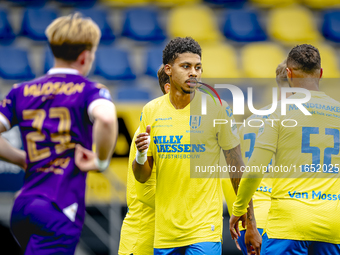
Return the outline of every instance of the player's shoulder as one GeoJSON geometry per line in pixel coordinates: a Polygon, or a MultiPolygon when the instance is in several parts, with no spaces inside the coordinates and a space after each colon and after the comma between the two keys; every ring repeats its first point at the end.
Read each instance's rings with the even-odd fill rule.
{"type": "Polygon", "coordinates": [[[85,82],[84,90],[86,94],[91,95],[94,93],[97,93],[99,90],[99,94],[100,96],[111,100],[111,94],[109,88],[103,84],[89,79],[85,77],[81,76],[78,78],[81,80],[77,80],[77,83],[85,82]]]}
{"type": "Polygon", "coordinates": [[[232,109],[227,102],[219,97],[220,96],[216,97],[210,94],[210,95],[200,91],[197,91],[197,96],[201,98],[202,98],[203,95],[205,95],[207,106],[210,113],[210,111],[215,113],[227,111],[226,112],[228,116],[228,117],[232,117],[233,113],[232,109]]]}
{"type": "Polygon", "coordinates": [[[44,82],[46,80],[47,76],[45,75],[41,76],[40,76],[31,80],[20,82],[22,83],[18,83],[13,85],[13,89],[24,87],[25,85],[40,84],[44,82]]]}
{"type": "Polygon", "coordinates": [[[36,85],[44,83],[44,82],[46,79],[46,75],[44,75],[31,80],[25,81],[18,83],[13,84],[12,89],[11,87],[11,92],[14,93],[15,93],[25,88],[26,85],[36,85]]]}
{"type": "Polygon", "coordinates": [[[99,83],[88,78],[81,75],[78,75],[76,79],[75,78],[74,82],[79,83],[85,83],[85,88],[90,89],[100,89],[105,87],[107,90],[107,87],[99,83]]]}
{"type": "Polygon", "coordinates": [[[147,110],[153,110],[161,108],[159,107],[164,107],[164,105],[166,102],[168,96],[167,94],[162,96],[161,96],[154,99],[148,102],[144,107],[144,111],[147,110]]]}
{"type": "MultiPolygon", "coordinates": [[[[271,114],[265,115],[252,114],[252,115],[247,118],[246,121],[247,123],[249,120],[256,119],[266,119],[270,118],[271,114]]],[[[270,109],[272,106],[272,104],[270,104],[260,109],[260,111],[264,111],[270,109]]]]}
{"type": "Polygon", "coordinates": [[[210,106],[215,107],[224,106],[228,106],[228,104],[225,100],[221,99],[219,95],[217,93],[217,96],[213,96],[212,94],[207,94],[201,91],[197,90],[196,92],[198,97],[202,98],[203,94],[204,95],[206,96],[207,104],[210,106]]]}
{"type": "Polygon", "coordinates": [[[327,96],[325,98],[328,103],[329,101],[329,104],[339,107],[340,107],[340,102],[329,96],[325,94],[327,96]]]}

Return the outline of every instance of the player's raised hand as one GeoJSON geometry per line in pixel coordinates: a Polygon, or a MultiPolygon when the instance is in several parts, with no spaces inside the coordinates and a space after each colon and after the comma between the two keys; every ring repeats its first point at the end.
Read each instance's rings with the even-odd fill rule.
{"type": "Polygon", "coordinates": [[[146,132],[144,133],[140,133],[136,138],[135,142],[137,150],[142,153],[142,152],[146,151],[149,147],[150,143],[150,135],[151,127],[149,124],[146,128],[146,132]]]}
{"type": "Polygon", "coordinates": [[[245,242],[247,249],[247,253],[249,254],[253,254],[260,255],[261,248],[262,242],[262,238],[256,227],[250,228],[252,227],[247,227],[247,229],[245,235],[245,242]]]}
{"type": "Polygon", "coordinates": [[[97,167],[96,163],[95,165],[96,154],[90,150],[87,149],[78,144],[77,143],[75,150],[75,163],[76,165],[81,171],[86,172],[93,170],[98,170],[97,167]]]}

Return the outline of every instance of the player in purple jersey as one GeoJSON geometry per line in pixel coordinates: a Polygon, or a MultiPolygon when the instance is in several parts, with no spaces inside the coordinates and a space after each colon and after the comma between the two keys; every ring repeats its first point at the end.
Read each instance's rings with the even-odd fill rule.
{"type": "Polygon", "coordinates": [[[0,106],[0,132],[4,132],[15,125],[19,126],[21,133],[25,152],[14,149],[0,137],[0,157],[8,161],[26,168],[24,185],[14,203],[11,219],[11,228],[15,237],[26,254],[73,254],[79,239],[84,221],[85,213],[85,186],[87,172],[91,170],[102,171],[106,169],[114,149],[117,137],[117,119],[114,105],[111,100],[110,94],[106,87],[84,77],[90,70],[95,57],[95,52],[101,36],[98,26],[90,19],[86,19],[77,14],[58,18],[52,22],[46,30],[46,34],[55,59],[55,65],[46,75],[31,81],[22,83],[14,86],[0,106]],[[93,142],[96,146],[97,154],[91,151],[93,142]]]}

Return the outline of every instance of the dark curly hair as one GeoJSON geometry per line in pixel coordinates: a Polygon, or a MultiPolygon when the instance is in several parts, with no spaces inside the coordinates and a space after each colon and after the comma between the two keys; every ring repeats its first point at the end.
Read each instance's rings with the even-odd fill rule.
{"type": "Polygon", "coordinates": [[[173,39],[165,46],[165,47],[163,51],[163,63],[164,65],[168,64],[172,64],[178,56],[179,54],[186,53],[191,53],[199,55],[201,58],[201,49],[200,45],[192,38],[190,37],[180,38],[182,37],[177,37],[173,39]]]}
{"type": "Polygon", "coordinates": [[[302,71],[306,73],[312,73],[317,70],[321,69],[321,60],[319,50],[315,47],[311,45],[307,44],[301,44],[303,45],[298,45],[296,46],[289,52],[287,60],[287,66],[293,66],[293,67],[302,71]]]}

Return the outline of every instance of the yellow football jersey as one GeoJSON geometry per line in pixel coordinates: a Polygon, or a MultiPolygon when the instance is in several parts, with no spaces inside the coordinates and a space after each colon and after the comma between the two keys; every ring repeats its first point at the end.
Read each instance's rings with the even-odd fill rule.
{"type": "Polygon", "coordinates": [[[144,107],[140,127],[140,132],[145,132],[147,124],[151,126],[151,140],[148,155],[153,157],[156,169],[155,219],[155,248],[168,248],[184,246],[200,242],[220,242],[222,237],[222,195],[221,180],[206,170],[203,166],[215,166],[219,163],[220,149],[228,150],[234,148],[239,144],[237,129],[230,127],[231,117],[227,111],[228,105],[224,102],[223,107],[210,98],[207,98],[207,115],[201,115],[202,93],[196,91],[193,100],[183,109],[175,109],[171,103],[168,94],[151,101],[144,107]],[[212,126],[214,119],[223,119],[230,124],[212,126]]]}
{"type": "MultiPolygon", "coordinates": [[[[272,179],[267,173],[262,180],[253,197],[253,203],[256,222],[257,228],[264,229],[266,225],[268,213],[270,206],[271,201],[272,179]]],[[[259,127],[253,127],[256,126],[260,126],[260,124],[255,122],[251,124],[248,122],[255,119],[264,121],[268,116],[251,115],[245,122],[245,126],[241,125],[239,131],[241,148],[243,160],[246,166],[253,152],[256,140],[257,134],[258,136],[259,127]]],[[[269,109],[269,106],[262,108],[262,110],[269,109]]],[[[244,229],[240,223],[240,229],[242,230],[244,229]]]]}
{"type": "MultiPolygon", "coordinates": [[[[118,255],[128,255],[132,254],[141,255],[148,255],[153,254],[154,231],[155,223],[155,210],[138,200],[136,190],[135,179],[132,168],[132,163],[135,158],[136,152],[135,140],[137,135],[139,133],[139,129],[137,129],[132,142],[129,156],[127,184],[127,201],[128,211],[122,224],[120,243],[118,255]]],[[[149,188],[149,192],[155,192],[155,170],[154,170],[149,180],[144,185],[149,188]]]]}
{"type": "MultiPolygon", "coordinates": [[[[338,218],[340,214],[340,191],[339,166],[340,162],[339,147],[340,113],[340,103],[331,98],[321,91],[310,91],[312,96],[308,103],[303,104],[312,115],[305,115],[294,105],[287,105],[287,115],[282,115],[280,106],[269,118],[278,120],[271,122],[266,122],[264,129],[259,131],[256,141],[255,148],[259,148],[269,150],[275,153],[275,165],[277,172],[273,180],[271,205],[266,226],[266,230],[269,238],[284,239],[317,241],[333,243],[340,243],[340,222],[338,218]],[[297,124],[293,121],[285,121],[285,119],[295,120],[298,124],[294,127],[288,127],[297,124]]],[[[290,99],[306,97],[302,94],[294,94],[290,99]]]]}

